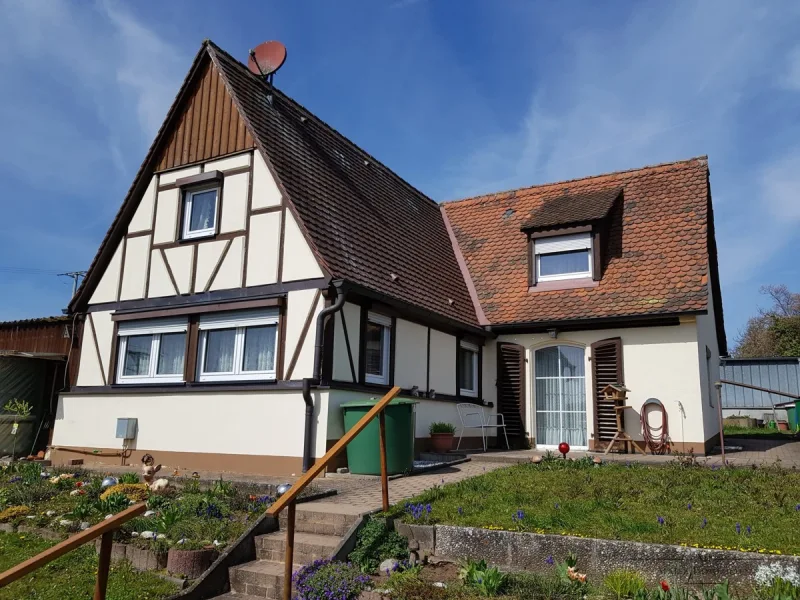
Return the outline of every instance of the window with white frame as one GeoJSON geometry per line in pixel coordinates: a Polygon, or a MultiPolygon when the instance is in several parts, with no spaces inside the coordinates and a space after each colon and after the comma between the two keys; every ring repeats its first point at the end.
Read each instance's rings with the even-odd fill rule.
{"type": "Polygon", "coordinates": [[[201,316],[198,324],[199,334],[197,369],[197,378],[200,382],[247,380],[274,380],[276,376],[276,363],[278,330],[278,312],[275,308],[221,313],[201,316]]]}
{"type": "Polygon", "coordinates": [[[589,278],[593,277],[592,252],[592,236],[589,232],[551,237],[534,239],[534,255],[537,281],[552,281],[581,278],[589,278]]]}
{"type": "Polygon", "coordinates": [[[216,233],[218,214],[218,207],[219,187],[201,189],[189,189],[184,192],[183,208],[182,237],[188,239],[210,236],[216,233]]]}
{"type": "Polygon", "coordinates": [[[184,366],[187,330],[187,317],[121,322],[118,328],[118,336],[117,383],[127,384],[184,382],[184,366]]]}
{"type": "Polygon", "coordinates": [[[459,367],[458,374],[460,395],[474,397],[478,396],[479,349],[476,345],[475,345],[461,341],[458,354],[459,367]]]}
{"type": "Polygon", "coordinates": [[[369,312],[367,318],[364,347],[365,357],[365,379],[367,383],[384,384],[389,384],[389,368],[391,337],[391,318],[380,314],[369,312]]]}

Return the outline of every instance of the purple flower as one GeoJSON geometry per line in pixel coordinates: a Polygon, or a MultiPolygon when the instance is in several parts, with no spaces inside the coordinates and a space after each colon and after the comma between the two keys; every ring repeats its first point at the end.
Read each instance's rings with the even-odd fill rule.
{"type": "Polygon", "coordinates": [[[752,530],[750,525],[747,525],[746,528],[746,535],[750,535],[752,530]]]}
{"type": "Polygon", "coordinates": [[[554,505],[555,510],[556,509],[560,509],[560,505],[557,501],[554,505]]]}
{"type": "Polygon", "coordinates": [[[800,511],[800,503],[798,503],[795,507],[795,509],[796,511],[800,511]]]}
{"type": "Polygon", "coordinates": [[[662,526],[665,525],[665,518],[662,516],[658,516],[657,519],[658,524],[662,526]]]}
{"type": "Polygon", "coordinates": [[[705,528],[708,523],[707,517],[706,519],[704,516],[701,526],[701,528],[705,528]]]}
{"type": "Polygon", "coordinates": [[[18,476],[16,476],[9,479],[9,483],[16,483],[22,481],[22,477],[18,476]]]}
{"type": "Polygon", "coordinates": [[[463,508],[459,506],[458,509],[458,513],[459,515],[463,515],[463,508]]]}
{"type": "Polygon", "coordinates": [[[742,533],[741,532],[741,526],[739,522],[737,522],[735,526],[736,532],[738,534],[742,533]]]}
{"type": "Polygon", "coordinates": [[[555,562],[553,556],[551,555],[545,559],[545,561],[547,564],[552,566],[554,563],[555,562]]]}
{"type": "Polygon", "coordinates": [[[429,515],[432,511],[432,507],[430,503],[428,503],[425,508],[426,511],[429,515]]]}
{"type": "Polygon", "coordinates": [[[688,510],[692,510],[692,504],[690,503],[688,503],[687,508],[688,510]]]}

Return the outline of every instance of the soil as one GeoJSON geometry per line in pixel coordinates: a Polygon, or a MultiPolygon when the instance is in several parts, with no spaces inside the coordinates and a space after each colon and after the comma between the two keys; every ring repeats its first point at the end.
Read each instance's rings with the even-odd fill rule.
{"type": "MultiPolygon", "coordinates": [[[[431,583],[440,582],[448,583],[457,581],[459,578],[459,566],[453,563],[442,561],[424,564],[419,576],[421,580],[431,583]]],[[[373,584],[376,589],[380,589],[388,579],[387,574],[383,573],[379,575],[372,576],[373,584]]]]}

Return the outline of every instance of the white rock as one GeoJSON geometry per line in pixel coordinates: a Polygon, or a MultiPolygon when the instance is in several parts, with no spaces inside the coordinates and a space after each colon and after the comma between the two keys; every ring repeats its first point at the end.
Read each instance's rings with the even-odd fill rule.
{"type": "Polygon", "coordinates": [[[442,588],[446,588],[448,586],[443,582],[434,582],[432,585],[436,587],[442,588]]]}
{"type": "Polygon", "coordinates": [[[399,562],[395,559],[390,558],[385,560],[380,564],[379,571],[381,573],[385,573],[386,571],[393,572],[398,569],[399,562]]]}
{"type": "Polygon", "coordinates": [[[113,518],[114,515],[113,514],[109,514],[105,516],[104,520],[107,520],[113,518]]]}
{"type": "Polygon", "coordinates": [[[34,519],[37,517],[34,515],[27,515],[26,518],[29,519],[34,519]]]}
{"type": "Polygon", "coordinates": [[[167,535],[159,533],[161,534],[157,534],[156,538],[157,540],[161,540],[166,539],[166,536],[167,535]]]}
{"type": "Polygon", "coordinates": [[[80,523],[80,528],[81,530],[85,530],[89,528],[90,527],[90,523],[85,521],[80,523]]]}
{"type": "Polygon", "coordinates": [[[140,537],[143,539],[152,539],[156,537],[156,536],[155,532],[151,531],[143,531],[145,532],[141,532],[140,537]]]}
{"type": "Polygon", "coordinates": [[[215,539],[213,542],[213,545],[216,546],[221,546],[222,544],[222,543],[215,539]]]}
{"type": "Polygon", "coordinates": [[[143,515],[145,517],[150,517],[155,515],[156,514],[155,511],[151,510],[147,510],[143,515]]]}
{"type": "Polygon", "coordinates": [[[130,536],[134,538],[139,537],[139,532],[132,532],[130,536]]]}
{"type": "Polygon", "coordinates": [[[177,541],[177,544],[181,545],[185,544],[188,540],[185,538],[181,538],[181,539],[177,541]]]}
{"type": "Polygon", "coordinates": [[[73,525],[73,521],[66,519],[63,519],[59,520],[59,525],[66,527],[69,527],[73,525]]]}
{"type": "Polygon", "coordinates": [[[52,510],[47,510],[45,513],[46,516],[50,517],[55,515],[56,513],[56,511],[52,510]]]}

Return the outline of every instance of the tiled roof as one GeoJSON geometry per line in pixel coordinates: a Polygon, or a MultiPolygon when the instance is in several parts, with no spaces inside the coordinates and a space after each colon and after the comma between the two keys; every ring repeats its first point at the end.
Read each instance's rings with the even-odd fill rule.
{"type": "MultiPolygon", "coordinates": [[[[701,158],[559,183],[538,186],[446,203],[445,209],[467,264],[483,310],[492,324],[559,321],[563,320],[665,314],[706,310],[708,300],[709,242],[709,199],[707,158],[701,158]],[[526,235],[519,230],[545,207],[561,203],[564,197],[607,198],[620,187],[624,191],[621,210],[615,209],[610,216],[611,227],[604,272],[596,287],[550,291],[528,291],[528,267],[526,235]]],[[[551,224],[548,218],[538,222],[551,224]]]]}
{"type": "Polygon", "coordinates": [[[61,315],[59,316],[51,316],[18,320],[12,321],[4,321],[0,322],[0,328],[43,325],[57,323],[64,323],[72,321],[72,317],[65,315],[61,315]]]}
{"type": "Polygon", "coordinates": [[[619,187],[611,187],[606,189],[568,190],[562,195],[545,200],[540,206],[532,209],[530,218],[522,223],[522,229],[529,229],[559,226],[595,221],[607,216],[614,202],[623,190],[619,187]]]}
{"type": "Polygon", "coordinates": [[[325,266],[333,275],[465,324],[477,325],[478,321],[438,205],[357,146],[279,90],[273,88],[273,102],[269,105],[266,85],[237,60],[209,42],[209,52],[229,85],[229,89],[253,130],[259,146],[267,155],[325,266]]]}

